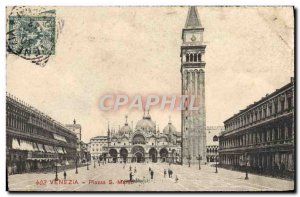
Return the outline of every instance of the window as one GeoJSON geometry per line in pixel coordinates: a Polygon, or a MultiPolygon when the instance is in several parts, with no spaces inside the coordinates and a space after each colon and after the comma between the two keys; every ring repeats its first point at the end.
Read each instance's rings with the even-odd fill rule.
{"type": "Polygon", "coordinates": [[[186,62],[189,62],[190,61],[189,54],[186,54],[186,62]]]}
{"type": "Polygon", "coordinates": [[[201,53],[199,53],[198,56],[198,61],[201,62],[201,53]]]}
{"type": "Polygon", "coordinates": [[[193,62],[193,54],[189,54],[190,60],[190,62],[193,62]]]}
{"type": "Polygon", "coordinates": [[[259,110],[259,114],[258,118],[261,119],[262,117],[262,112],[263,111],[259,110]]]}
{"type": "Polygon", "coordinates": [[[284,100],[282,100],[281,103],[281,111],[284,111],[284,100]]]}
{"type": "Polygon", "coordinates": [[[145,144],[146,142],[145,137],[143,135],[139,134],[138,134],[134,136],[133,139],[133,144],[145,144]]]}
{"type": "Polygon", "coordinates": [[[288,106],[289,111],[292,107],[292,97],[290,97],[287,99],[288,105],[288,106]]]}
{"type": "Polygon", "coordinates": [[[292,138],[292,127],[290,126],[288,126],[288,139],[292,138]]]}
{"type": "Polygon", "coordinates": [[[216,135],[213,137],[213,141],[218,141],[218,137],[216,135]]]}

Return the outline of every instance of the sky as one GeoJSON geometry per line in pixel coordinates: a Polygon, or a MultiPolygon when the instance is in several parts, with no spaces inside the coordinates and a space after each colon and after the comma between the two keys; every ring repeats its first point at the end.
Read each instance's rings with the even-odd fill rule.
{"type": "MultiPolygon", "coordinates": [[[[64,124],[71,124],[74,118],[82,127],[82,140],[88,142],[90,138],[99,135],[106,135],[108,120],[113,128],[117,128],[125,123],[125,115],[128,115],[128,121],[134,125],[143,117],[143,111],[129,111],[125,109],[115,112],[104,112],[99,109],[99,98],[105,94],[148,95],[152,94],[163,95],[179,95],[181,91],[180,58],[181,34],[187,17],[188,7],[55,7],[57,20],[63,25],[57,36],[55,55],[51,56],[45,67],[38,66],[15,55],[7,54],[7,91],[58,121],[64,124]]],[[[230,117],[267,94],[272,92],[290,82],[290,77],[294,77],[294,30],[293,11],[291,7],[249,7],[197,7],[204,30],[204,41],[207,46],[205,56],[206,66],[205,70],[206,100],[206,125],[211,126],[223,125],[223,121],[230,117]]],[[[161,130],[167,125],[170,116],[173,124],[180,132],[180,111],[171,112],[166,110],[153,109],[149,113],[161,130]]]]}

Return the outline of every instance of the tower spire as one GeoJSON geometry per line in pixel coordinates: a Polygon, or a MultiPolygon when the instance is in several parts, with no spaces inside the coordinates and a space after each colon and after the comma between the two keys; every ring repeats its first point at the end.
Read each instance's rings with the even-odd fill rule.
{"type": "Polygon", "coordinates": [[[125,115],[125,119],[126,119],[125,125],[128,125],[128,115],[125,115]]]}
{"type": "Polygon", "coordinates": [[[202,27],[199,16],[197,10],[198,9],[194,6],[191,6],[189,9],[187,18],[185,26],[185,28],[195,28],[199,27],[198,28],[202,27]]]}

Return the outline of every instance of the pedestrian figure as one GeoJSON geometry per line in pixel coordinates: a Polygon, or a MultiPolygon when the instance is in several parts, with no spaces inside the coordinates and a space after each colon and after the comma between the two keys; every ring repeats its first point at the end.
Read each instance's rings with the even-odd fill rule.
{"type": "Polygon", "coordinates": [[[151,173],[151,179],[153,179],[154,173],[152,169],[150,175],[151,173]]]}
{"type": "Polygon", "coordinates": [[[280,165],[280,169],[281,177],[285,176],[284,175],[285,169],[285,165],[282,161],[280,165]]]}
{"type": "Polygon", "coordinates": [[[132,180],[133,176],[132,172],[130,172],[129,177],[130,177],[130,181],[133,181],[133,178],[132,180]]]}
{"type": "Polygon", "coordinates": [[[278,175],[279,171],[279,164],[277,162],[275,165],[275,173],[276,171],[275,176],[277,177],[279,174],[278,175]]]}
{"type": "Polygon", "coordinates": [[[131,165],[130,164],[129,171],[133,170],[132,169],[131,165]]]}
{"type": "Polygon", "coordinates": [[[171,170],[169,168],[168,170],[168,174],[169,178],[171,178],[170,175],[171,174],[171,170]]]}
{"type": "Polygon", "coordinates": [[[170,178],[172,178],[173,171],[171,169],[170,172],[170,178]]]}
{"type": "Polygon", "coordinates": [[[65,181],[67,176],[66,172],[65,170],[63,176],[64,174],[64,179],[65,181]]]}
{"type": "Polygon", "coordinates": [[[135,166],[134,173],[138,172],[137,171],[136,168],[135,166]]]}
{"type": "Polygon", "coordinates": [[[175,183],[177,183],[179,179],[178,178],[176,174],[175,183]]]}
{"type": "Polygon", "coordinates": [[[259,173],[261,176],[262,172],[262,168],[260,164],[259,166],[259,173]]]}
{"type": "Polygon", "coordinates": [[[164,169],[164,178],[165,178],[167,173],[166,169],[164,169]]]}

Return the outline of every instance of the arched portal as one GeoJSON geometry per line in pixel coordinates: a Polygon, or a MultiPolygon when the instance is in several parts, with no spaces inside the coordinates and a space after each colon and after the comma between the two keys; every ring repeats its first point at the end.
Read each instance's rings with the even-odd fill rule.
{"type": "Polygon", "coordinates": [[[145,161],[145,152],[143,147],[139,146],[136,146],[132,148],[132,156],[133,154],[132,162],[135,162],[140,163],[145,161]]]}
{"type": "Polygon", "coordinates": [[[160,151],[160,155],[162,162],[166,162],[168,157],[168,152],[166,148],[162,148],[160,151]]]}
{"type": "Polygon", "coordinates": [[[141,134],[137,134],[133,137],[132,142],[132,144],[145,144],[146,142],[145,137],[141,134]]]}
{"type": "Polygon", "coordinates": [[[124,163],[128,162],[127,161],[128,153],[127,149],[123,148],[121,148],[120,152],[120,156],[123,160],[124,163]]]}
{"type": "Polygon", "coordinates": [[[151,148],[149,151],[149,155],[152,162],[157,162],[157,157],[158,153],[156,149],[155,148],[151,148]]]}
{"type": "Polygon", "coordinates": [[[117,161],[117,150],[115,149],[110,149],[109,153],[112,158],[113,163],[116,163],[117,161]]]}

